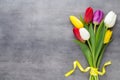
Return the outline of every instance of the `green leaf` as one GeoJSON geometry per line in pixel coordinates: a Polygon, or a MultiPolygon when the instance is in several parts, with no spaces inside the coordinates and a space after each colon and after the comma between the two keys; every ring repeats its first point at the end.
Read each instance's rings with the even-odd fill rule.
{"type": "Polygon", "coordinates": [[[84,19],[83,20],[82,15],[80,15],[80,21],[84,24],[85,24],[84,19]]]}
{"type": "Polygon", "coordinates": [[[100,65],[101,61],[103,57],[104,52],[107,46],[107,44],[105,45],[103,45],[103,47],[100,53],[99,57],[97,61],[97,69],[100,65]]]}
{"type": "Polygon", "coordinates": [[[85,27],[88,31],[89,29],[87,24],[86,24],[84,24],[84,29],[85,27]]]}
{"type": "Polygon", "coordinates": [[[104,23],[103,21],[102,21],[98,28],[97,32],[96,33],[96,42],[98,42],[99,37],[103,27],[104,26],[105,28],[104,23]]]}
{"type": "Polygon", "coordinates": [[[97,68],[99,68],[100,64],[104,54],[106,48],[110,43],[111,41],[112,43],[112,39],[108,44],[104,44],[101,51],[97,61],[97,68]]]}
{"type": "Polygon", "coordinates": [[[102,48],[105,34],[106,30],[106,29],[103,22],[102,22],[98,28],[96,35],[96,56],[95,54],[96,59],[95,59],[97,62],[98,57],[100,54],[100,52],[102,48]]]}
{"type": "Polygon", "coordinates": [[[88,62],[90,66],[93,66],[91,53],[90,50],[86,44],[81,42],[78,40],[74,40],[74,42],[80,46],[81,50],[83,53],[88,62]]]}
{"type": "Polygon", "coordinates": [[[95,36],[92,23],[91,23],[89,27],[90,39],[91,46],[92,48],[92,53],[94,57],[95,55],[95,36]]]}

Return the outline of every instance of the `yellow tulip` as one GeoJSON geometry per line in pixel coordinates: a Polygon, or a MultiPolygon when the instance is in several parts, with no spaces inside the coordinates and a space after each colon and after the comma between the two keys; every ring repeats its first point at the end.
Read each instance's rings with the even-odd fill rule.
{"type": "Polygon", "coordinates": [[[112,31],[111,30],[107,30],[105,34],[104,40],[104,44],[110,43],[109,42],[110,40],[112,35],[112,31]]]}
{"type": "Polygon", "coordinates": [[[71,23],[75,26],[73,27],[79,28],[83,28],[83,24],[78,18],[74,16],[70,16],[70,19],[71,23]]]}

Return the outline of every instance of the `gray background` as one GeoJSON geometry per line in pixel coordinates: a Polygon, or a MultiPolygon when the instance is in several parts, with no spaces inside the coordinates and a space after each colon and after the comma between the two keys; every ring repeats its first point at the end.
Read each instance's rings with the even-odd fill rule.
{"type": "Polygon", "coordinates": [[[95,9],[102,9],[105,13],[105,14],[111,10],[115,11],[118,16],[116,24],[113,30],[114,32],[113,37],[113,41],[107,49],[102,63],[102,65],[105,61],[112,60],[113,64],[107,68],[107,73],[105,76],[101,77],[101,80],[117,80],[119,79],[120,69],[120,32],[120,0],[0,0],[0,80],[88,80],[88,76],[89,77],[88,73],[82,73],[77,70],[74,74],[67,78],[64,77],[64,73],[72,69],[72,62],[77,59],[81,62],[84,67],[87,67],[87,63],[85,59],[78,46],[74,43],[72,41],[74,38],[72,31],[72,26],[69,20],[69,16],[72,15],[79,17],[80,13],[83,15],[85,10],[88,6],[92,6],[95,9]]]}

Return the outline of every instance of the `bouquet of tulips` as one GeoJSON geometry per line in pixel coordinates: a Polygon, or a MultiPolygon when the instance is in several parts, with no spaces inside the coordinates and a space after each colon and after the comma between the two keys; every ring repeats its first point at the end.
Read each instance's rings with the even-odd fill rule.
{"type": "Polygon", "coordinates": [[[74,36],[77,38],[73,41],[80,46],[81,50],[83,53],[89,65],[89,67],[85,68],[84,69],[78,60],[77,60],[73,62],[73,69],[66,73],[65,76],[67,77],[71,75],[75,70],[77,67],[81,70],[80,71],[84,72],[88,72],[89,70],[90,74],[89,80],[99,80],[99,75],[101,75],[101,76],[105,74],[106,72],[106,71],[105,67],[111,64],[111,61],[105,62],[101,70],[100,69],[100,64],[103,57],[104,52],[107,45],[111,42],[112,32],[111,28],[113,27],[116,21],[116,19],[117,15],[112,11],[109,12],[105,17],[104,19],[104,14],[102,10],[96,10],[94,13],[93,10],[91,7],[88,7],[85,12],[84,18],[83,19],[81,15],[79,20],[78,18],[74,16],[70,16],[70,20],[74,27],[73,30],[74,36]]]}

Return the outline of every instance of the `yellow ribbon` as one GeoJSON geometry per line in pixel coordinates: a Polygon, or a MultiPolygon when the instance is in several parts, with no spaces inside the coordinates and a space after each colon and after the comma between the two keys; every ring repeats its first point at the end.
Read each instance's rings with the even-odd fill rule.
{"type": "Polygon", "coordinates": [[[88,72],[90,69],[90,75],[95,75],[93,76],[101,75],[101,76],[105,74],[106,72],[106,71],[105,67],[113,63],[110,62],[112,61],[109,61],[105,63],[104,64],[102,68],[102,72],[98,71],[98,68],[90,67],[85,68],[85,69],[81,66],[80,62],[76,60],[76,61],[73,62],[73,69],[66,73],[65,76],[66,77],[70,76],[75,70],[77,67],[78,67],[80,71],[84,72],[88,72]]]}

